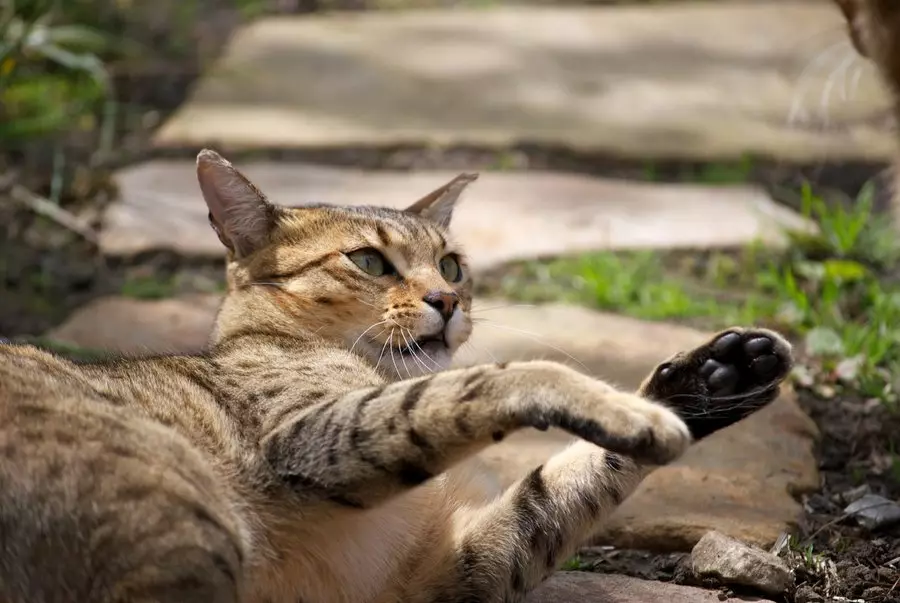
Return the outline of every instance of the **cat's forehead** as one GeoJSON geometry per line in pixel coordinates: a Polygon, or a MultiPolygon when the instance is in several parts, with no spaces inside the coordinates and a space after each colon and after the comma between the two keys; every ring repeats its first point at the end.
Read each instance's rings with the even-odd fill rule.
{"type": "Polygon", "coordinates": [[[438,224],[428,219],[397,209],[373,206],[341,206],[317,204],[289,208],[286,219],[282,221],[283,234],[288,238],[318,239],[338,244],[343,240],[367,241],[374,246],[414,251],[429,248],[446,251],[459,251],[448,232],[438,224]]]}

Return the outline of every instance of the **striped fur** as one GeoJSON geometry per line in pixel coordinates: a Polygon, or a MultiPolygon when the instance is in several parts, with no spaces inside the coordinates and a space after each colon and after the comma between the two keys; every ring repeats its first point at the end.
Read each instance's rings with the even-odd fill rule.
{"type": "MultiPolygon", "coordinates": [[[[900,3],[895,0],[834,0],[845,17],[849,39],[858,54],[868,60],[875,66],[893,101],[892,106],[895,128],[900,124],[900,3]]],[[[893,168],[893,187],[889,208],[891,217],[895,226],[900,227],[900,155],[893,168]]]]}
{"type": "Polygon", "coordinates": [[[456,198],[474,176],[462,175],[405,210],[312,206],[291,209],[273,205],[223,158],[206,150],[198,157],[198,176],[213,227],[228,252],[228,286],[207,351],[200,355],[133,358],[77,365],[28,346],[0,345],[0,595],[3,603],[110,602],[384,603],[395,602],[518,601],[557,568],[637,484],[649,467],[676,459],[693,439],[738,420],[772,399],[791,362],[789,344],[769,331],[733,329],[659,366],[636,394],[624,392],[556,363],[522,362],[449,370],[450,358],[470,334],[471,283],[463,254],[446,232],[456,198]],[[482,472],[461,461],[518,429],[558,427],[582,438],[505,492],[496,491],[482,472]],[[713,384],[725,373],[733,395],[717,404],[713,384]]]}

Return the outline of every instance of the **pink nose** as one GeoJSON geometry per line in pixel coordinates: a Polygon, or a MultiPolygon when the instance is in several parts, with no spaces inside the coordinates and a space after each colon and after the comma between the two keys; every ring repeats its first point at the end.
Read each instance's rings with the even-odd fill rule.
{"type": "Polygon", "coordinates": [[[458,297],[455,292],[431,291],[423,297],[423,301],[438,311],[446,322],[452,315],[458,303],[458,297]]]}

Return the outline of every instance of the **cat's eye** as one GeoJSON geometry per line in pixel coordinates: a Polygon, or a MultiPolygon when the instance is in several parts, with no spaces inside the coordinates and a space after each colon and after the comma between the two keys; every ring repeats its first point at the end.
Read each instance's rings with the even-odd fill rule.
{"type": "Polygon", "coordinates": [[[371,276],[383,276],[396,273],[395,268],[384,257],[381,253],[372,248],[364,248],[346,254],[349,259],[358,267],[371,276]]]}
{"type": "Polygon", "coordinates": [[[457,257],[453,254],[449,254],[441,259],[439,263],[439,269],[442,276],[447,282],[458,282],[462,279],[463,273],[457,257]]]}

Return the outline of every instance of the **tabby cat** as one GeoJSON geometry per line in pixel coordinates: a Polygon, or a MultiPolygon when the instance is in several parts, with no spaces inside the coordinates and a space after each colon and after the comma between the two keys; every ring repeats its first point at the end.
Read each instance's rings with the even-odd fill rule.
{"type": "MultiPolygon", "coordinates": [[[[845,17],[850,40],[858,53],[872,62],[892,96],[895,127],[900,123],[900,0],[834,0],[845,17]]],[[[900,227],[900,161],[894,169],[894,189],[890,208],[894,223],[900,227]]]]}
{"type": "Polygon", "coordinates": [[[207,351],[200,355],[127,358],[79,365],[29,346],[0,345],[0,601],[7,603],[233,603],[518,602],[559,566],[636,485],[651,466],[676,460],[692,441],[739,420],[774,399],[792,361],[790,344],[771,331],[729,329],[698,349],[675,356],[652,372],[638,394],[626,393],[559,364],[537,361],[448,369],[453,353],[469,337],[472,281],[464,255],[447,233],[455,202],[474,175],[462,174],[404,210],[316,205],[294,208],[274,205],[225,159],[206,149],[198,155],[198,178],[212,226],[227,251],[227,289],[207,351]],[[491,492],[483,475],[458,463],[517,429],[553,426],[582,438],[505,492],[491,492]]]}

